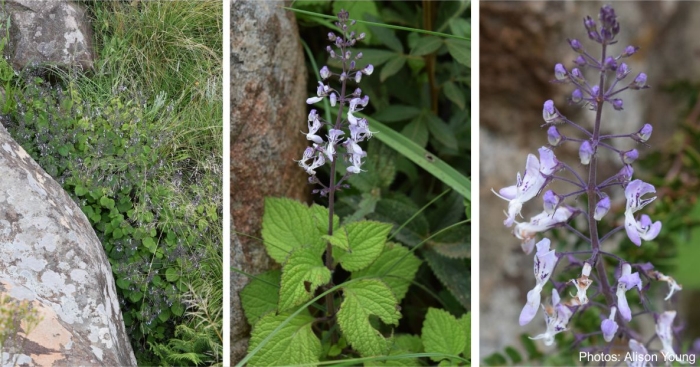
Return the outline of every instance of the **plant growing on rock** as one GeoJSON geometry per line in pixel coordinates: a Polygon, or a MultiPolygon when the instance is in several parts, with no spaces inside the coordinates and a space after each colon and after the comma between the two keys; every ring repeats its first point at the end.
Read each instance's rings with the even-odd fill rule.
{"type": "Polygon", "coordinates": [[[617,113],[623,110],[622,92],[647,89],[647,74],[639,73],[633,77],[625,59],[637,52],[638,47],[628,46],[616,54],[611,51],[621,27],[611,6],[602,6],[597,22],[590,17],[583,18],[588,39],[600,45],[598,56],[587,50],[578,39],[570,39],[569,44],[578,55],[571,69],[557,63],[554,68],[555,82],[574,85],[569,102],[584,105],[596,114],[592,131],[564,116],[550,99],[544,103],[543,113],[549,145],[539,148],[539,157],[528,154],[524,175],[518,173],[515,185],[503,188],[495,194],[508,202],[504,226],[513,228],[513,234],[519,239],[526,254],[534,253],[534,267],[535,283],[520,314],[519,325],[525,325],[538,318],[541,308],[545,323],[544,332],[529,339],[540,340],[547,346],[555,344],[555,339],[569,341],[580,350],[579,361],[622,363],[638,366],[646,365],[649,360],[669,362],[689,357],[679,354],[680,348],[673,324],[676,313],[671,302],[675,293],[683,289],[673,278],[656,270],[651,262],[629,262],[624,254],[614,254],[603,246],[611,236],[623,230],[634,245],[643,246],[655,239],[661,230],[663,224],[640,211],[656,199],[653,185],[634,178],[633,162],[639,157],[637,149],[618,149],[612,140],[632,141],[645,146],[652,133],[652,125],[644,124],[638,131],[619,135],[602,134],[602,126],[613,119],[602,114],[607,104],[617,113]],[[567,250],[546,236],[537,242],[537,236],[554,228],[564,228],[588,245],[586,249],[567,250]],[[623,220],[606,233],[599,233],[599,222],[604,222],[611,207],[611,199],[618,194],[623,194],[626,201],[623,220]],[[615,175],[601,179],[598,175],[599,155],[604,149],[620,157],[621,168],[615,175]],[[582,174],[555,156],[554,149],[563,145],[577,145],[580,162],[588,171],[582,174]],[[538,195],[543,200],[543,212],[527,221],[518,221],[522,207],[538,195]],[[634,328],[645,320],[656,325],[656,335],[651,338],[634,328]],[[665,283],[669,289],[663,301],[654,299],[651,289],[660,282],[665,283]],[[570,192],[555,192],[545,188],[554,180],[573,186],[570,192]],[[595,330],[576,330],[577,326],[588,323],[590,314],[597,318],[595,330]],[[588,231],[579,231],[573,222],[575,216],[585,217],[588,231]],[[658,337],[663,349],[656,351],[651,348],[651,342],[658,337]],[[585,207],[575,207],[573,201],[585,196],[585,207]],[[575,278],[555,272],[565,264],[566,268],[562,273],[576,272],[575,278]],[[584,76],[584,70],[591,70],[595,81],[589,82],[584,76]],[[569,331],[573,334],[573,339],[559,336],[569,331]],[[542,303],[542,292],[548,300],[542,303]],[[571,131],[564,134],[564,125],[571,131]]]}
{"type": "Polygon", "coordinates": [[[368,154],[359,144],[371,138],[373,133],[367,119],[356,114],[369,104],[369,97],[359,88],[352,88],[374,72],[371,63],[361,68],[357,65],[363,54],[353,52],[352,48],[365,37],[364,33],[357,34],[350,29],[355,23],[343,9],[335,24],[341,34],[330,32],[327,37],[333,44],[326,49],[331,58],[340,61],[342,69],[334,73],[327,65],[321,68],[316,96],[307,99],[307,104],[314,104],[328,98],[331,108],[337,107],[335,122],[324,121],[314,108],[308,115],[306,137],[312,144],[303,153],[298,163],[309,175],[309,183],[317,186],[313,193],[328,197],[329,208],[314,204],[310,207],[288,199],[266,198],[262,234],[267,253],[283,268],[264,273],[254,278],[240,294],[246,317],[253,327],[248,354],[238,365],[281,365],[314,364],[325,359],[356,358],[357,362],[383,363],[387,360],[400,360],[415,365],[419,356],[429,357],[434,361],[450,360],[454,363],[467,362],[469,357],[469,314],[458,319],[443,310],[430,308],[425,320],[422,337],[406,334],[394,335],[392,326],[397,326],[402,316],[399,307],[421,263],[412,250],[392,242],[391,224],[367,220],[356,220],[340,224],[340,218],[335,213],[336,194],[349,187],[348,178],[365,173],[363,165],[368,154]],[[323,183],[317,176],[317,170],[326,164],[330,166],[329,183],[323,183]],[[340,85],[334,88],[330,82],[336,78],[340,85]]]}

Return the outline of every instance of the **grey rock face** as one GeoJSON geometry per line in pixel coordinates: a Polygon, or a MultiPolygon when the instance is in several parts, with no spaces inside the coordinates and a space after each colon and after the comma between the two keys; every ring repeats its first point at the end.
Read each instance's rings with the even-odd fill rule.
{"type": "MultiPolygon", "coordinates": [[[[232,266],[251,274],[259,274],[272,266],[263,246],[258,241],[245,236],[238,236],[237,232],[259,237],[262,221],[264,198],[268,196],[283,196],[303,200],[309,197],[306,173],[292,160],[300,158],[306,146],[306,142],[300,130],[305,127],[306,119],[305,99],[306,75],[303,54],[293,13],[279,8],[280,2],[255,1],[234,1],[231,10],[231,164],[232,266]]],[[[232,365],[246,354],[249,329],[241,308],[238,293],[248,282],[248,278],[232,271],[231,288],[231,333],[232,365]]]]}
{"type": "Polygon", "coordinates": [[[78,66],[84,70],[93,69],[94,57],[92,42],[92,29],[89,24],[85,9],[79,4],[67,1],[7,0],[4,5],[11,22],[9,43],[6,47],[6,52],[11,58],[14,69],[21,69],[27,66],[43,64],[49,64],[61,67],[71,67],[78,66]]]}
{"type": "Polygon", "coordinates": [[[15,363],[40,366],[77,366],[100,365],[119,366],[136,365],[136,361],[126,333],[110,265],[102,247],[88,220],[68,195],[9,135],[5,128],[0,125],[0,294],[18,301],[29,301],[42,319],[35,329],[23,336],[23,348],[15,363]]]}

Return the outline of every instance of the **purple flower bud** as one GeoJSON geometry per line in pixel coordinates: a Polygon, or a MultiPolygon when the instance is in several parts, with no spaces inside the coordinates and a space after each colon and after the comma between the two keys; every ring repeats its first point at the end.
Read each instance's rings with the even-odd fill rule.
{"type": "Polygon", "coordinates": [[[602,198],[599,200],[596,206],[594,215],[594,219],[598,221],[599,221],[606,215],[609,210],[611,206],[611,202],[609,197],[606,193],[601,193],[602,198]]]}
{"type": "Polygon", "coordinates": [[[330,98],[330,105],[334,107],[335,106],[337,101],[337,97],[335,93],[331,93],[330,98]]]}
{"type": "Polygon", "coordinates": [[[638,157],[638,151],[635,149],[633,149],[622,153],[622,161],[626,164],[632,164],[638,157]]]}
{"type": "Polygon", "coordinates": [[[331,32],[329,32],[328,35],[328,39],[331,41],[335,41],[336,37],[337,38],[335,34],[331,32]]]}
{"type": "Polygon", "coordinates": [[[576,89],[572,92],[571,101],[574,103],[580,103],[583,99],[582,91],[580,89],[576,89]]]}
{"type": "Polygon", "coordinates": [[[362,91],[360,88],[356,88],[352,95],[355,97],[359,97],[361,95],[362,91]]]}
{"type": "Polygon", "coordinates": [[[581,145],[579,150],[579,154],[580,160],[583,165],[587,165],[591,162],[590,161],[593,156],[594,152],[590,143],[587,139],[581,145]]]}
{"type": "Polygon", "coordinates": [[[583,67],[587,65],[587,63],[585,59],[582,55],[579,55],[574,61],[575,64],[581,67],[583,67]]]}
{"type": "Polygon", "coordinates": [[[335,41],[335,45],[340,48],[343,44],[343,39],[341,37],[337,37],[335,41]]]}
{"type": "Polygon", "coordinates": [[[348,60],[350,59],[352,55],[351,52],[352,51],[346,51],[345,55],[345,59],[348,60]]]}
{"type": "Polygon", "coordinates": [[[617,176],[619,181],[624,183],[630,181],[633,175],[634,171],[631,165],[626,165],[618,172],[617,176]]]}
{"type": "Polygon", "coordinates": [[[359,60],[360,59],[363,57],[363,53],[361,52],[359,52],[355,57],[355,59],[359,60]]]}
{"type": "Polygon", "coordinates": [[[618,68],[616,74],[617,80],[621,80],[625,78],[630,72],[631,71],[626,63],[622,63],[618,68]]]}
{"type": "Polygon", "coordinates": [[[635,135],[638,141],[643,142],[644,142],[648,141],[652,133],[653,127],[649,124],[645,124],[635,135]]]}
{"type": "Polygon", "coordinates": [[[601,88],[597,85],[593,85],[595,86],[591,87],[591,97],[595,98],[599,95],[600,89],[601,88]]]}
{"type": "Polygon", "coordinates": [[[614,337],[618,329],[618,325],[615,320],[615,316],[617,309],[614,305],[611,309],[610,316],[601,323],[601,330],[603,333],[604,338],[606,342],[610,342],[614,337]]]}
{"type": "Polygon", "coordinates": [[[558,131],[558,129],[554,126],[550,126],[547,132],[549,144],[555,147],[559,145],[562,140],[562,136],[558,131]]]}
{"type": "Polygon", "coordinates": [[[602,40],[600,36],[597,31],[589,31],[588,34],[589,39],[600,43],[602,40]]]}
{"type": "Polygon", "coordinates": [[[323,66],[320,70],[320,75],[324,81],[326,79],[330,76],[330,72],[327,66],[323,66]]]}
{"type": "Polygon", "coordinates": [[[366,74],[367,75],[371,75],[373,72],[374,68],[372,64],[368,64],[365,68],[362,69],[362,73],[366,74]]]}
{"type": "Polygon", "coordinates": [[[354,70],[356,66],[356,62],[354,60],[350,62],[350,70],[354,70]]]}
{"type": "Polygon", "coordinates": [[[583,51],[581,43],[576,39],[568,39],[569,43],[573,50],[578,53],[582,53],[583,51]]]}
{"type": "Polygon", "coordinates": [[[561,81],[568,81],[569,78],[567,72],[565,68],[561,63],[557,63],[555,66],[554,71],[556,80],[561,81]]]}
{"type": "Polygon", "coordinates": [[[332,58],[335,58],[336,56],[335,52],[331,49],[330,50],[330,46],[328,46],[328,50],[330,54],[331,59],[332,58]]]}
{"type": "MultiPolygon", "coordinates": [[[[353,26],[356,24],[356,20],[352,20],[351,23],[352,27],[353,26]]],[[[353,30],[352,34],[354,35],[355,32],[353,30]]]]}
{"type": "Polygon", "coordinates": [[[553,214],[555,211],[560,201],[560,200],[559,196],[555,194],[551,189],[544,193],[543,200],[544,211],[548,214],[553,214]]]}
{"type": "Polygon", "coordinates": [[[618,111],[624,110],[623,109],[623,100],[618,98],[619,99],[613,99],[612,102],[613,108],[618,111]]]}
{"type": "Polygon", "coordinates": [[[646,86],[647,77],[645,73],[639,73],[637,77],[635,79],[629,86],[630,89],[638,90],[648,88],[647,84],[646,86]]]}
{"type": "Polygon", "coordinates": [[[358,72],[355,73],[355,82],[358,83],[361,81],[362,73],[358,71],[358,72]]]}
{"type": "Polygon", "coordinates": [[[605,60],[604,65],[607,70],[611,70],[613,71],[617,69],[617,63],[616,59],[610,56],[608,56],[605,60]]]}
{"type": "Polygon", "coordinates": [[[544,103],[543,112],[543,117],[546,123],[556,124],[564,121],[563,117],[555,107],[552,100],[549,100],[544,103]]]}
{"type": "Polygon", "coordinates": [[[363,31],[357,38],[358,42],[359,40],[363,40],[366,36],[366,35],[363,31]]]}
{"type": "Polygon", "coordinates": [[[584,19],[584,27],[585,27],[587,31],[595,30],[596,28],[596,24],[594,20],[589,16],[586,16],[584,19]]]}
{"type": "Polygon", "coordinates": [[[628,57],[636,53],[639,48],[640,47],[630,46],[632,45],[625,47],[625,52],[620,56],[623,57],[628,57]]]}
{"type": "Polygon", "coordinates": [[[343,81],[347,79],[347,75],[346,72],[342,72],[339,79],[341,80],[339,81],[343,81]]]}
{"type": "Polygon", "coordinates": [[[571,72],[571,77],[576,84],[583,84],[585,81],[585,79],[582,73],[579,68],[573,68],[571,72]]]}

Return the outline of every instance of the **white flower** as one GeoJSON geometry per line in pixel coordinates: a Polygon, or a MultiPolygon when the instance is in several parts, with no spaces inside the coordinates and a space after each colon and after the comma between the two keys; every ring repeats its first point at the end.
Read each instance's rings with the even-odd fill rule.
{"type": "Polygon", "coordinates": [[[527,158],[525,174],[522,180],[519,172],[517,175],[516,185],[507,187],[502,189],[497,193],[491,189],[497,196],[509,202],[506,220],[503,222],[505,226],[510,227],[513,225],[516,216],[519,215],[523,204],[533,198],[541,189],[544,185],[546,180],[544,176],[540,173],[540,164],[537,158],[530,153],[527,158]]]}
{"type": "Polygon", "coordinates": [[[642,196],[648,193],[655,193],[655,189],[652,185],[637,179],[630,182],[625,189],[625,194],[627,201],[625,216],[625,228],[628,236],[633,243],[640,247],[642,239],[649,241],[654,239],[659,233],[662,225],[660,221],[653,223],[648,215],[642,215],[639,221],[635,220],[634,213],[642,209],[642,208],[656,199],[656,197],[652,197],[647,199],[642,199],[642,196]]]}
{"type": "Polygon", "coordinates": [[[610,317],[602,321],[601,326],[601,330],[603,334],[605,342],[610,342],[614,337],[618,329],[618,325],[615,320],[615,317],[617,309],[614,305],[611,309],[610,317]]]}
{"type": "Polygon", "coordinates": [[[568,222],[578,212],[567,206],[559,206],[552,215],[545,212],[543,212],[531,218],[529,222],[517,223],[513,232],[516,237],[522,241],[521,246],[524,252],[528,254],[532,251],[535,241],[535,237],[537,233],[542,232],[561,224],[568,222]]]}
{"type": "Polygon", "coordinates": [[[534,318],[540,305],[541,293],[543,287],[548,281],[557,262],[557,257],[554,250],[550,250],[550,240],[544,237],[537,245],[537,251],[534,260],[534,273],[536,280],[536,284],[534,288],[527,293],[527,302],[523,308],[520,315],[519,320],[520,325],[526,325],[534,318]]]}
{"type": "Polygon", "coordinates": [[[319,117],[314,108],[308,116],[308,127],[309,133],[305,134],[307,139],[308,140],[312,141],[317,144],[321,144],[324,142],[322,138],[316,134],[322,125],[320,121],[319,117]]]}
{"type": "Polygon", "coordinates": [[[625,262],[622,266],[621,276],[618,280],[618,284],[616,293],[617,297],[617,303],[620,313],[624,320],[629,322],[632,317],[630,308],[626,299],[626,291],[635,287],[636,286],[640,291],[642,286],[641,280],[638,272],[631,273],[631,265],[625,262]]]}
{"type": "Polygon", "coordinates": [[[587,289],[589,288],[593,281],[589,278],[591,270],[591,266],[587,261],[583,268],[581,277],[577,279],[571,279],[570,282],[574,284],[577,289],[577,295],[572,299],[571,303],[574,305],[584,305],[588,303],[588,299],[586,293],[587,289]]]}
{"type": "Polygon", "coordinates": [[[531,340],[544,339],[544,344],[548,346],[552,345],[554,342],[554,336],[559,333],[567,330],[567,325],[569,320],[572,315],[572,311],[566,306],[560,303],[560,298],[556,289],[552,289],[552,306],[542,306],[545,312],[546,329],[545,333],[539,335],[534,337],[530,337],[531,340]]]}
{"type": "Polygon", "coordinates": [[[676,315],[676,311],[666,311],[657,316],[656,325],[656,333],[662,344],[662,348],[661,353],[663,354],[665,361],[674,360],[676,355],[673,346],[673,339],[672,324],[676,315]]]}
{"type": "Polygon", "coordinates": [[[633,339],[630,339],[629,344],[630,351],[634,353],[632,358],[630,360],[626,360],[628,367],[644,367],[652,365],[648,361],[651,359],[648,357],[649,353],[642,343],[640,343],[633,339]]]}

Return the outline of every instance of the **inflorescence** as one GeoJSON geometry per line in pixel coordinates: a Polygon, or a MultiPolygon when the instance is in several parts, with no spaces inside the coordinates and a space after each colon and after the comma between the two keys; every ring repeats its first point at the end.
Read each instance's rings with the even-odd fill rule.
{"type": "Polygon", "coordinates": [[[600,58],[592,56],[577,39],[569,39],[569,45],[578,55],[571,70],[560,64],[554,66],[555,82],[569,84],[575,87],[569,99],[571,103],[587,106],[595,113],[595,123],[592,131],[570,120],[559,111],[551,99],[544,103],[543,113],[549,145],[539,148],[539,160],[534,154],[528,154],[524,176],[518,173],[515,185],[503,188],[496,195],[509,202],[504,223],[505,227],[514,227],[513,234],[522,241],[523,252],[529,254],[536,248],[534,259],[535,286],[527,295],[527,300],[518,320],[523,326],[534,319],[540,307],[544,310],[546,332],[532,338],[544,340],[545,345],[552,345],[556,334],[568,330],[569,322],[576,313],[583,313],[592,308],[597,308],[602,316],[599,333],[575,334],[576,344],[595,335],[602,336],[606,343],[598,351],[609,352],[616,336],[627,341],[630,351],[641,356],[648,355],[648,344],[628,325],[633,317],[653,317],[656,324],[656,333],[663,346],[662,353],[667,361],[676,357],[673,345],[672,325],[676,311],[654,312],[649,306],[646,281],[656,280],[668,283],[669,290],[665,300],[669,300],[681,287],[674,279],[655,270],[652,264],[632,264],[618,256],[601,250],[601,243],[615,233],[624,229],[630,241],[640,247],[643,241],[651,241],[660,233],[662,223],[638,212],[656,199],[654,186],[639,179],[632,179],[634,171],[631,165],[638,157],[637,149],[619,150],[609,143],[612,139],[631,139],[645,146],[652,133],[652,125],[646,124],[636,132],[622,135],[601,135],[602,112],[604,104],[609,103],[615,111],[623,111],[623,101],[619,96],[622,91],[646,89],[647,74],[639,73],[629,82],[625,82],[632,69],[622,60],[638,52],[638,47],[626,46],[618,56],[609,56],[608,51],[620,29],[615,12],[609,5],[600,9],[599,24],[590,17],[584,18],[584,25],[589,39],[601,45],[600,58]],[[590,245],[590,251],[558,252],[546,236],[536,243],[536,235],[557,227],[567,228],[590,245]],[[597,222],[603,220],[611,207],[611,191],[616,187],[623,187],[626,200],[623,225],[602,236],[598,234],[597,222]],[[524,222],[516,221],[524,204],[542,193],[546,186],[556,179],[574,186],[574,191],[560,194],[550,190],[543,193],[543,212],[524,222]],[[581,276],[563,283],[552,280],[551,301],[546,306],[541,304],[541,294],[562,259],[568,259],[572,266],[581,265],[581,276]],[[598,149],[606,149],[615,153],[620,157],[622,168],[613,176],[598,182],[597,175],[598,149]],[[570,166],[556,158],[553,149],[566,143],[579,145],[579,162],[588,168],[587,177],[582,176],[570,166]],[[635,288],[639,292],[644,309],[633,314],[625,293],[635,288]],[[588,221],[588,236],[576,230],[570,222],[581,213],[588,221]],[[575,198],[585,194],[587,198],[587,207],[577,208],[564,203],[570,198],[575,198]],[[579,133],[579,137],[563,135],[557,125],[570,126],[579,133]],[[584,68],[596,72],[597,83],[588,83],[583,74],[584,68]],[[559,296],[567,288],[574,286],[576,292],[566,301],[559,296]],[[617,265],[613,272],[606,269],[602,256],[609,258],[617,265]],[[583,260],[575,259],[578,254],[590,254],[590,258],[583,260]],[[595,293],[588,299],[587,291],[594,284],[595,293]],[[567,173],[569,177],[557,175],[560,171],[567,173]]]}

